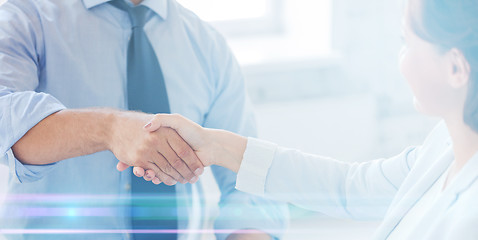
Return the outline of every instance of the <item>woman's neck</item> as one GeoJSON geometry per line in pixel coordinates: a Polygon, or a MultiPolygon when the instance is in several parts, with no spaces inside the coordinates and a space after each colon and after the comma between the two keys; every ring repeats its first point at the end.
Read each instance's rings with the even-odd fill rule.
{"type": "Polygon", "coordinates": [[[465,124],[463,120],[459,119],[460,120],[445,120],[447,127],[453,143],[453,148],[455,159],[449,171],[445,182],[442,188],[443,191],[461,170],[464,166],[473,156],[478,150],[478,134],[465,124]]]}
{"type": "Polygon", "coordinates": [[[453,143],[453,148],[455,159],[454,168],[461,169],[468,161],[478,150],[478,133],[473,130],[469,126],[465,124],[461,117],[457,120],[445,120],[453,143]]]}

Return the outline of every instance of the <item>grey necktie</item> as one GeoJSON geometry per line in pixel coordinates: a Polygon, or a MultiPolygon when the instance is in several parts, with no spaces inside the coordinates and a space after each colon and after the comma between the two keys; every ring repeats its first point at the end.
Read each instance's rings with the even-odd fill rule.
{"type": "MultiPolygon", "coordinates": [[[[163,75],[156,55],[153,48],[146,35],[143,28],[147,21],[146,17],[150,10],[146,7],[141,5],[133,7],[129,5],[122,0],[115,0],[110,3],[114,6],[128,13],[132,24],[132,34],[129,42],[127,56],[127,76],[128,108],[131,110],[136,110],[148,113],[170,113],[169,103],[163,75]]],[[[164,240],[168,239],[177,239],[177,233],[170,233],[166,234],[162,231],[174,232],[177,228],[177,212],[175,188],[162,184],[158,186],[132,175],[131,184],[132,198],[131,217],[133,232],[133,236],[135,240],[158,239],[164,240]]]]}

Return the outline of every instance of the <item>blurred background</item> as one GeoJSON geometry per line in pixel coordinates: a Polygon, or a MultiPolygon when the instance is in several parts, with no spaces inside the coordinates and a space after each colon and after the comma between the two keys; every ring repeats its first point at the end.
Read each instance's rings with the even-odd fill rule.
{"type": "MultiPolygon", "coordinates": [[[[258,123],[259,137],[306,152],[329,156],[346,161],[363,161],[392,156],[401,152],[406,146],[420,144],[438,120],[418,114],[413,107],[413,97],[405,81],[399,73],[398,56],[401,46],[401,18],[404,2],[400,0],[245,0],[179,0],[182,4],[210,23],[225,36],[242,67],[249,93],[254,104],[258,123]]],[[[317,213],[310,212],[291,206],[291,225],[285,240],[302,239],[369,239],[380,222],[364,222],[333,218],[317,213]]]]}
{"type": "MultiPolygon", "coordinates": [[[[411,94],[398,69],[398,54],[401,46],[400,33],[403,2],[399,0],[243,0],[177,0],[204,20],[209,22],[225,36],[242,67],[250,96],[255,106],[260,137],[288,147],[297,148],[306,152],[330,156],[345,161],[364,161],[396,155],[407,146],[420,144],[438,120],[415,113],[411,94]]],[[[379,223],[336,219],[290,206],[291,212],[291,226],[284,239],[368,239],[379,223]]],[[[218,193],[210,176],[205,176],[207,188],[210,193],[209,207],[214,215],[218,193]]],[[[0,165],[0,197],[5,187],[8,170],[0,165]]]]}

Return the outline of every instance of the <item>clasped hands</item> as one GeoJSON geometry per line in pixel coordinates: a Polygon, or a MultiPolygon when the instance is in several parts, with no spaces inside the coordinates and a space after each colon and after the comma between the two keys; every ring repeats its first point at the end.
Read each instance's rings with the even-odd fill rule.
{"type": "Polygon", "coordinates": [[[204,168],[214,164],[214,152],[211,148],[211,144],[206,133],[208,130],[193,122],[177,114],[161,114],[153,115],[125,112],[124,116],[117,120],[116,126],[122,128],[114,131],[112,138],[110,149],[120,161],[117,166],[118,171],[123,171],[133,165],[133,173],[138,177],[142,177],[147,181],[151,181],[155,184],[163,183],[167,185],[174,185],[179,182],[183,184],[188,183],[194,183],[198,181],[200,175],[204,172],[204,168]]]}
{"type": "MultiPolygon", "coordinates": [[[[164,114],[150,115],[126,112],[126,117],[119,120],[119,126],[128,127],[132,122],[136,122],[133,128],[126,131],[114,131],[118,134],[112,138],[127,144],[120,144],[115,147],[109,146],[112,151],[120,161],[117,166],[118,171],[123,171],[134,165],[133,172],[137,177],[141,177],[156,184],[164,183],[171,186],[178,182],[185,183],[195,183],[204,171],[204,167],[212,165],[218,165],[238,172],[247,143],[247,138],[222,130],[204,128],[190,120],[176,114],[164,114]],[[138,132],[138,123],[146,120],[146,124],[138,132]]],[[[259,230],[254,230],[249,234],[235,232],[228,236],[227,240],[252,239],[271,239],[270,235],[259,230]]]]}

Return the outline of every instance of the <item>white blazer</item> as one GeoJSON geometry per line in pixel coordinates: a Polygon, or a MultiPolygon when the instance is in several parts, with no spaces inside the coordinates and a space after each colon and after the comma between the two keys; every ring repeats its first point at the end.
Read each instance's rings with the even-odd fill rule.
{"type": "MultiPolygon", "coordinates": [[[[242,191],[289,202],[298,206],[337,217],[345,217],[365,220],[376,219],[384,219],[373,239],[386,239],[407,213],[442,174],[447,170],[454,158],[449,134],[445,124],[441,122],[427,138],[422,146],[408,148],[400,154],[394,157],[361,163],[347,163],[320,156],[306,154],[296,150],[283,148],[268,142],[250,138],[237,178],[236,188],[242,191]]],[[[425,215],[423,220],[411,230],[409,239],[478,239],[478,155],[475,155],[449,185],[425,215]]]]}

